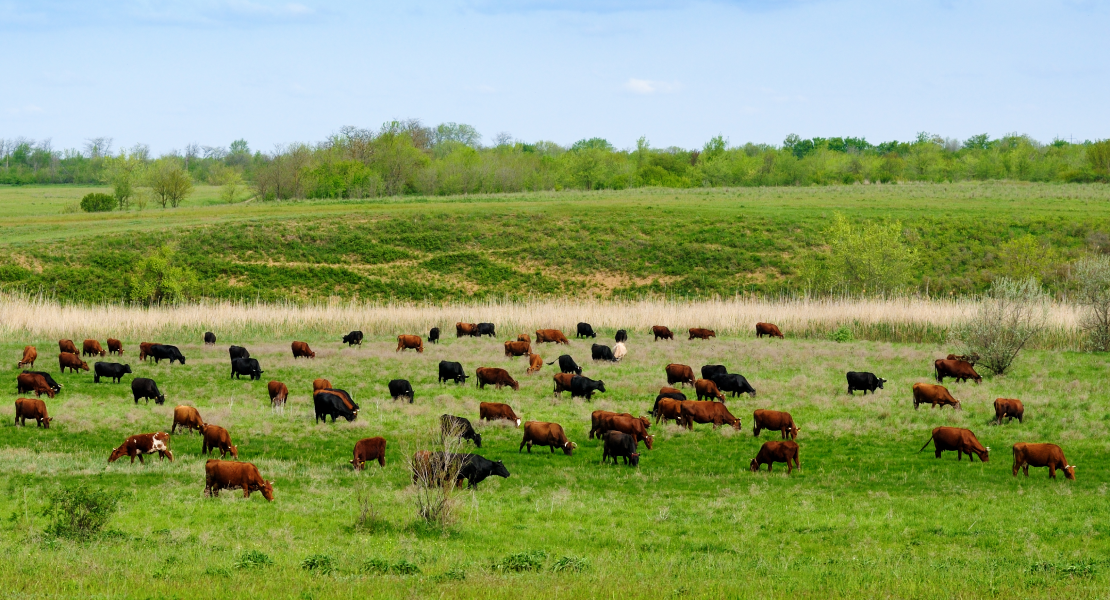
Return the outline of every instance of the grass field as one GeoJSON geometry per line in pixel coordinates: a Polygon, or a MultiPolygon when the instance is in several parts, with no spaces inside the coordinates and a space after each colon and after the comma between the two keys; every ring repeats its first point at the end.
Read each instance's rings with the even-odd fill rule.
{"type": "Polygon", "coordinates": [[[24,343],[38,346],[41,367],[66,387],[48,406],[55,419],[50,430],[12,427],[12,402],[0,404],[0,457],[2,536],[0,587],[8,597],[186,598],[231,593],[283,598],[425,597],[476,598],[563,597],[664,598],[695,597],[1102,598],[1110,582],[1107,435],[1110,424],[1106,355],[1042,351],[1024,353],[1011,374],[975,384],[947,384],[965,410],[913,410],[909,386],[931,378],[931,361],[948,349],[932,345],[756,339],[747,333],[703,342],[653,342],[643,331],[630,331],[629,356],[617,365],[591,363],[588,340],[538,350],[549,361],[568,351],[610,390],[591,401],[551,397],[551,367],[526,377],[524,360],[504,358],[500,342],[514,332],[501,327],[499,340],[448,339],[422,353],[395,353],[393,335],[381,333],[350,350],[333,338],[308,337],[318,358],[293,360],[289,337],[223,337],[215,347],[204,347],[195,336],[163,339],[182,347],[187,365],[142,364],[135,361],[138,339],[123,340],[135,375],[154,377],[169,398],[165,406],[133,405],[128,384],[92,383],[91,373],[57,375],[56,338],[8,335],[0,346],[11,379],[24,343]],[[417,523],[403,457],[430,444],[437,417],[446,412],[476,419],[478,402],[508,401],[523,419],[560,422],[580,448],[570,457],[541,450],[518,455],[521,430],[502,424],[482,424],[483,456],[503,460],[513,476],[486,480],[477,491],[462,491],[458,523],[443,532],[417,523]],[[653,426],[656,442],[637,469],[599,465],[600,446],[586,437],[592,409],[647,412],[670,361],[699,366],[719,362],[749,377],[759,396],[730,399],[727,406],[744,421],[742,430],[653,426]],[[174,436],[175,463],[105,463],[111,450],[129,434],[169,429],[175,404],[196,405],[206,421],[227,427],[245,459],[275,481],[275,502],[226,492],[218,499],[203,499],[203,463],[198,436],[174,436]],[[37,515],[46,492],[78,481],[128,493],[105,539],[84,544],[51,538],[37,515]],[[791,411],[800,428],[801,470],[750,474],[746,465],[770,434],[751,437],[751,412],[758,407],[791,411]],[[1050,481],[1042,468],[1027,478],[1010,476],[1010,445],[1021,440],[1061,443],[1079,479],[1050,481]],[[970,463],[917,451],[937,425],[969,426],[992,451],[990,463],[970,463]],[[443,359],[510,369],[522,384],[519,392],[436,384],[436,364],[443,359]],[[350,392],[364,409],[354,423],[313,424],[309,394],[312,379],[323,376],[350,392]],[[388,438],[387,467],[354,474],[348,462],[354,441],[377,434],[388,438]],[[227,344],[245,344],[266,370],[261,381],[228,380],[227,344]],[[877,395],[848,397],[843,375],[846,370],[870,370],[890,380],[877,395]],[[1020,397],[1026,404],[1025,424],[990,425],[994,397],[1020,397]],[[513,573],[492,568],[513,554],[543,552],[541,571],[513,573]],[[264,387],[268,379],[285,381],[293,397],[283,416],[271,414],[264,387]],[[384,385],[395,377],[410,378],[417,392],[414,404],[393,403],[384,385]],[[234,568],[247,550],[264,551],[275,563],[259,570],[234,568]],[[334,560],[335,573],[302,570],[302,560],[322,553],[334,560]],[[378,575],[365,566],[415,563],[420,573],[378,575]],[[362,498],[373,511],[369,526],[356,527],[362,498]],[[552,569],[564,557],[576,558],[581,571],[552,569]]]}

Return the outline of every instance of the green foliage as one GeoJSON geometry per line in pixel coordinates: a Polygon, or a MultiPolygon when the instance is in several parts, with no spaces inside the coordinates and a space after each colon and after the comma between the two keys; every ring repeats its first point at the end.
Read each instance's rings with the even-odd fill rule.
{"type": "Polygon", "coordinates": [[[234,569],[258,569],[273,565],[274,561],[266,554],[257,550],[248,550],[242,552],[239,556],[234,565],[234,569]]]}
{"type": "Polygon", "coordinates": [[[1060,257],[1055,249],[1039,242],[1035,236],[1027,234],[1010,240],[1002,244],[999,249],[999,255],[1001,262],[1000,274],[1015,280],[1025,280],[1031,278],[1035,278],[1043,280],[1051,278],[1054,270],[1060,265],[1060,257]]]}
{"type": "Polygon", "coordinates": [[[1110,176],[1110,140],[1102,140],[1102,141],[1091,144],[1086,147],[1086,153],[1087,159],[1092,169],[1101,176],[1110,176]]]}
{"type": "Polygon", "coordinates": [[[105,212],[113,210],[116,205],[116,198],[110,195],[99,193],[91,193],[86,195],[81,199],[80,206],[81,210],[88,212],[105,212]]]}
{"type": "Polygon", "coordinates": [[[170,246],[163,246],[141,260],[127,278],[129,300],[147,305],[178,302],[193,297],[198,284],[196,273],[188,267],[177,264],[176,254],[170,246]]]}
{"type": "Polygon", "coordinates": [[[176,209],[183,199],[192,193],[193,187],[191,176],[174,159],[162,159],[149,170],[147,183],[154,195],[164,208],[171,206],[176,209]]]}
{"type": "Polygon", "coordinates": [[[841,325],[836,329],[830,332],[828,336],[829,340],[839,343],[854,342],[854,336],[851,328],[845,325],[841,325]]]}
{"type": "Polygon", "coordinates": [[[811,289],[818,291],[828,291],[837,293],[883,295],[899,291],[911,280],[912,272],[918,261],[916,250],[906,243],[902,230],[902,224],[896,221],[884,223],[869,221],[857,226],[838,213],[825,233],[829,249],[828,253],[810,257],[805,267],[805,278],[811,289]]]}
{"type": "Polygon", "coordinates": [[[1110,351],[1110,257],[1104,254],[1084,257],[1076,263],[1072,271],[1072,276],[1077,288],[1075,299],[1083,311],[1080,317],[1080,326],[1087,334],[1089,348],[1102,352],[1110,351]]]}
{"type": "Polygon", "coordinates": [[[988,293],[982,298],[976,314],[967,321],[954,327],[952,331],[952,342],[959,345],[960,354],[975,354],[981,356],[978,364],[998,375],[1002,375],[1010,368],[1017,356],[1033,338],[1043,331],[1047,321],[1049,300],[1037,279],[1015,280],[1003,277],[994,281],[988,293]]]}
{"type": "Polygon", "coordinates": [[[522,572],[533,571],[537,572],[542,570],[547,557],[546,551],[541,550],[530,551],[511,554],[494,563],[491,568],[495,571],[504,572],[522,572]]]}
{"type": "Polygon", "coordinates": [[[551,572],[562,573],[560,572],[574,573],[586,571],[590,568],[590,563],[588,559],[572,556],[562,556],[553,563],[551,567],[551,572]]]}
{"type": "Polygon", "coordinates": [[[404,559],[400,560],[391,564],[389,561],[378,558],[372,558],[364,562],[361,568],[362,572],[372,574],[382,575],[391,574],[405,576],[418,574],[422,571],[417,564],[404,559]]]}
{"type": "Polygon", "coordinates": [[[47,504],[41,513],[51,521],[46,530],[49,535],[82,540],[94,537],[100,533],[117,511],[120,497],[118,493],[92,488],[84,484],[74,486],[57,488],[46,497],[47,504]]]}
{"type": "Polygon", "coordinates": [[[333,560],[328,554],[315,554],[305,558],[301,563],[301,569],[322,575],[329,575],[337,570],[333,560]]]}

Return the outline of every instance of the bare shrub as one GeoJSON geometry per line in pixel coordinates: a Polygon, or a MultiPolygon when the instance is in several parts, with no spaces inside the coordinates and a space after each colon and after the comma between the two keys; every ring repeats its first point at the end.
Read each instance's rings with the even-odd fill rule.
{"type": "Polygon", "coordinates": [[[952,329],[951,337],[953,342],[962,349],[961,354],[980,356],[979,364],[996,374],[1003,374],[1011,365],[1020,351],[1027,345],[1030,340],[1044,330],[1048,321],[1049,301],[1036,278],[1017,280],[1001,278],[994,281],[990,290],[982,299],[974,316],[952,329]]]}
{"type": "Polygon", "coordinates": [[[1076,301],[1082,308],[1078,326],[1087,334],[1087,344],[1091,349],[1102,352],[1110,351],[1110,255],[1097,255],[1084,258],[1077,262],[1071,274],[1078,287],[1076,301]]]}
{"type": "Polygon", "coordinates": [[[455,522],[459,500],[456,496],[457,490],[456,482],[463,467],[463,457],[461,451],[464,442],[461,438],[463,427],[457,422],[450,422],[435,426],[432,435],[436,447],[435,451],[417,451],[407,456],[406,461],[412,476],[413,499],[419,519],[439,527],[448,527],[455,522]]]}

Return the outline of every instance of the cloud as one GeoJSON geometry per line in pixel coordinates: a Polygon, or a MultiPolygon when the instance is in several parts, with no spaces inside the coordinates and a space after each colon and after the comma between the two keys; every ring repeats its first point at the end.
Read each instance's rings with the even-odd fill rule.
{"type": "Polygon", "coordinates": [[[631,78],[623,85],[625,89],[636,94],[647,95],[666,93],[673,93],[681,90],[681,85],[677,82],[656,81],[643,79],[631,78]]]}

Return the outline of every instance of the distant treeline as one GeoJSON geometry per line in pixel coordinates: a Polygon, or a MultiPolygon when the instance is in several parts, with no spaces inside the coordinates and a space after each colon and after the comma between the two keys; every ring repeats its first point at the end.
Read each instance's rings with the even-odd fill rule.
{"type": "Polygon", "coordinates": [[[82,150],[55,151],[48,141],[0,140],[0,184],[66,183],[77,184],[108,184],[133,176],[141,187],[141,174],[155,164],[173,163],[198,183],[235,186],[245,184],[261,199],[312,198],[354,198],[404,194],[441,195],[571,189],[620,189],[651,186],[674,187],[817,185],[912,181],[1014,180],[1052,182],[1110,182],[1110,140],[1076,143],[1057,139],[1048,145],[1016,133],[996,140],[983,133],[962,141],[921,133],[914,141],[873,144],[861,138],[801,138],[791,134],[780,146],[748,143],[737,147],[717,136],[698,149],[654,148],[642,137],[634,149],[618,149],[602,138],[585,139],[566,147],[550,142],[525,143],[500,134],[492,145],[483,145],[475,128],[453,122],[425,128],[418,120],[388,122],[377,130],[347,127],[323,142],[290,144],[271,153],[252,152],[244,139],[232,143],[229,148],[192,145],[155,159],[143,144],[113,153],[110,138],[90,139],[82,150]]]}

